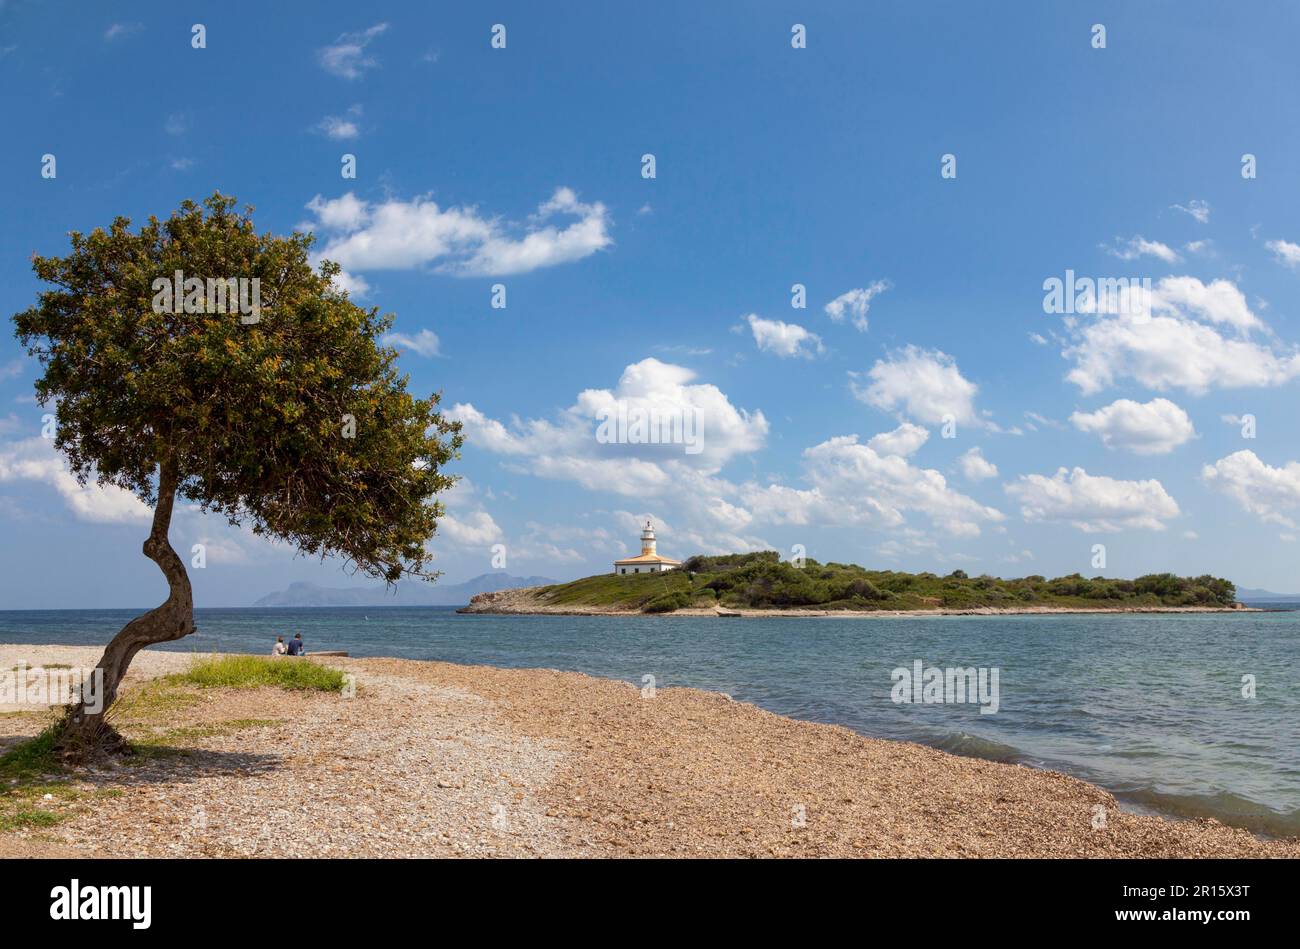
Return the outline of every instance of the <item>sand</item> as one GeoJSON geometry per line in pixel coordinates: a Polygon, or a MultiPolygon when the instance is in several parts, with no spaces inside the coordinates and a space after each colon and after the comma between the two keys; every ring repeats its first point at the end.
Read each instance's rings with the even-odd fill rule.
{"type": "MultiPolygon", "coordinates": [[[[0,856],[217,856],[748,857],[791,856],[1104,857],[1300,857],[1300,840],[1266,841],[1213,821],[1175,821],[1123,812],[1109,793],[1063,774],[954,756],[914,744],[865,738],[845,728],[790,720],[716,693],[680,688],[658,689],[652,696],[627,683],[554,670],[517,670],[393,659],[318,659],[355,674],[356,697],[273,690],[188,690],[185,702],[126,729],[134,737],[163,735],[167,753],[74,776],[71,795],[37,803],[65,816],[53,827],[0,832],[0,856]]],[[[0,663],[92,665],[98,649],[61,646],[0,646],[0,663]]],[[[133,663],[126,695],[152,677],[186,667],[188,655],[146,650],[133,663]]],[[[37,732],[46,718],[31,713],[0,715],[0,747],[37,732]]]]}

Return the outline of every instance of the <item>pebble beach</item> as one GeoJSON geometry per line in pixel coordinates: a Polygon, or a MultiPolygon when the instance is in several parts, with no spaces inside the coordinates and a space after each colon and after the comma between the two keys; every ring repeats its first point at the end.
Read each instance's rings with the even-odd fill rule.
{"type": "MultiPolygon", "coordinates": [[[[47,826],[0,831],[0,857],[1096,857],[1300,857],[1300,840],[1266,840],[1210,820],[1180,821],[1122,811],[1109,792],[1063,774],[957,756],[911,743],[870,739],[843,727],[792,720],[712,692],[677,687],[646,692],[626,682],[546,669],[515,670],[415,660],[318,658],[355,676],[355,696],[271,689],[192,689],[118,725],[130,739],[146,741],[152,753],[72,774],[66,789],[36,803],[60,818],[47,826]]],[[[0,664],[93,666],[100,652],[92,647],[0,645],[0,664]]],[[[133,662],[123,697],[194,661],[186,653],[144,651],[133,662]]],[[[51,713],[0,707],[0,751],[40,732],[51,713]]]]}

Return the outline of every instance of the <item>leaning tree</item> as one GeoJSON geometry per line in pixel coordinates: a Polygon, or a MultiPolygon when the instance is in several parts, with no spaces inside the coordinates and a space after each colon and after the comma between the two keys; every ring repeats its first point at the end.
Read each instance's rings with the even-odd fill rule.
{"type": "Polygon", "coordinates": [[[159,566],[170,588],[165,603],[130,621],[109,643],[97,667],[103,672],[102,707],[76,705],[63,722],[62,745],[100,747],[118,740],[103,718],[135,653],[147,646],[180,639],[195,630],[190,577],[167,537],[177,497],[309,555],[338,556],[363,573],[393,582],[404,576],[433,577],[427,544],[443,511],[436,497],[455,483],[443,470],[461,448],[460,428],[437,412],[439,395],[415,399],[395,364],[396,352],[381,342],[392,318],[357,306],[332,282],[340,268],[327,261],[314,270],[308,256],[312,236],[257,234],[249,208],[239,213],[234,198],[215,193],[200,205],[187,201],[164,222],[152,217],[137,231],[121,216],[106,230],[72,234],[70,255],[32,258],[37,277],[54,287],[40,293],[35,306],[14,316],[18,337],[45,369],[35,391],[40,404],[56,403],[56,444],[81,482],[122,487],[153,508],[152,526],[142,551],[159,566]]]}

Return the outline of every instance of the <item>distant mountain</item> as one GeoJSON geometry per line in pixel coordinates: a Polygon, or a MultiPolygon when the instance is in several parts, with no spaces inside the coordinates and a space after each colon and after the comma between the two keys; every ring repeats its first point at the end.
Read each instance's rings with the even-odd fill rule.
{"type": "Polygon", "coordinates": [[[1243,602],[1300,602],[1300,594],[1282,594],[1260,589],[1243,588],[1237,587],[1237,598],[1243,602]]]}
{"type": "Polygon", "coordinates": [[[381,586],[338,588],[325,587],[309,582],[295,582],[285,590],[266,595],[253,603],[254,607],[426,606],[444,605],[449,606],[466,605],[475,594],[512,588],[551,585],[558,581],[540,576],[518,577],[502,572],[484,574],[459,584],[430,583],[418,581],[402,581],[389,588],[381,586]]]}

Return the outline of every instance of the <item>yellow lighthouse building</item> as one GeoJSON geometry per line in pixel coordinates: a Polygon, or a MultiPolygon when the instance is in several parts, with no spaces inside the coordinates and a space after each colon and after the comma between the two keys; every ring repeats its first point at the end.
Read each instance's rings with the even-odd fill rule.
{"type": "Polygon", "coordinates": [[[648,519],[641,535],[641,552],[639,556],[614,561],[614,573],[619,574],[630,574],[646,572],[660,572],[673,569],[680,566],[680,561],[658,555],[656,551],[656,535],[648,519]]]}

